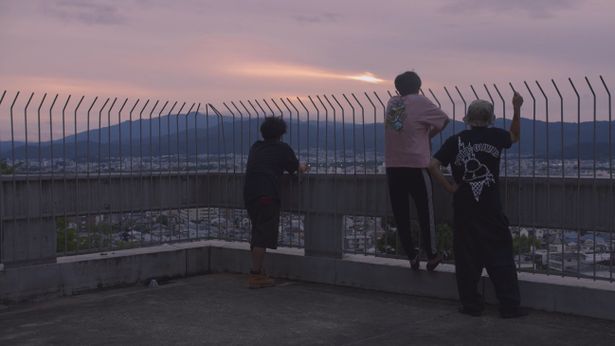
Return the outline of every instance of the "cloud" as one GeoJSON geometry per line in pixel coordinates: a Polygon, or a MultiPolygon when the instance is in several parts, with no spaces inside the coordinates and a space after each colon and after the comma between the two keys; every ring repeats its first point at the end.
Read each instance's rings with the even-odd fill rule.
{"type": "Polygon", "coordinates": [[[228,69],[230,73],[246,76],[270,78],[284,78],[294,80],[307,78],[312,79],[326,79],[349,80],[367,83],[378,84],[386,81],[378,77],[372,73],[368,72],[358,73],[346,73],[334,71],[330,71],[309,66],[302,66],[286,64],[272,63],[268,64],[250,64],[242,66],[234,66],[228,69]]]}
{"type": "Polygon", "coordinates": [[[44,2],[41,9],[48,15],[67,21],[78,22],[89,25],[114,25],[126,23],[126,18],[122,15],[117,7],[108,2],[71,0],[59,0],[50,2],[44,2]]]}
{"type": "Polygon", "coordinates": [[[372,77],[361,73],[368,70],[381,79],[390,79],[403,70],[414,68],[424,77],[426,87],[436,88],[440,85],[465,85],[479,81],[511,81],[603,74],[609,80],[613,79],[615,46],[610,45],[615,4],[612,0],[562,1],[443,0],[419,2],[396,0],[377,2],[352,0],[296,2],[279,0],[243,1],[92,0],[88,2],[72,0],[0,1],[0,41],[5,49],[0,62],[0,79],[7,88],[30,89],[37,86],[52,93],[56,90],[97,94],[113,92],[129,95],[147,95],[189,99],[222,99],[257,96],[317,93],[392,87],[390,81],[368,84],[372,77]],[[242,73],[231,73],[232,68],[251,67],[242,73]],[[545,20],[534,18],[538,14],[551,17],[545,20]],[[33,77],[49,78],[41,81],[33,77]]]}
{"type": "Polygon", "coordinates": [[[571,9],[577,5],[579,1],[567,0],[517,0],[513,1],[507,0],[466,0],[462,1],[456,0],[446,0],[447,3],[441,7],[441,11],[447,13],[463,13],[479,11],[484,11],[507,14],[507,12],[514,11],[526,12],[531,17],[538,18],[553,17],[556,12],[567,9],[571,9]]]}

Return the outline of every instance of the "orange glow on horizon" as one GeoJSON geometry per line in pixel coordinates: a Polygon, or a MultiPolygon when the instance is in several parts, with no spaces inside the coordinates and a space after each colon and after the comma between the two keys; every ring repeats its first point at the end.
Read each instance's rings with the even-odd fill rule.
{"type": "Polygon", "coordinates": [[[376,77],[374,74],[367,72],[360,75],[352,76],[348,76],[349,79],[361,81],[365,82],[378,84],[384,82],[384,80],[376,77]]]}
{"type": "Polygon", "coordinates": [[[262,64],[260,65],[245,65],[238,68],[230,68],[229,72],[246,76],[274,78],[317,78],[343,80],[351,80],[375,84],[386,82],[382,79],[377,77],[372,73],[366,72],[359,74],[347,74],[321,70],[312,67],[280,64],[262,64]]]}

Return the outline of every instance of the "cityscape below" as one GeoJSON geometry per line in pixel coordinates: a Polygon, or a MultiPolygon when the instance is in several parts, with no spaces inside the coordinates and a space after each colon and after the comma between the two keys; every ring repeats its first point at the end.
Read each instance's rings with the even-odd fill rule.
{"type": "MultiPolygon", "coordinates": [[[[202,239],[221,239],[231,241],[248,242],[250,237],[250,222],[245,209],[191,208],[189,209],[146,211],[118,214],[99,214],[74,217],[57,217],[58,252],[66,254],[104,249],[110,250],[202,239]]],[[[612,255],[615,248],[615,238],[612,233],[567,229],[550,229],[513,226],[511,227],[516,260],[520,270],[565,275],[576,275],[606,279],[611,278],[614,263],[612,255]]],[[[392,218],[356,216],[344,217],[344,252],[389,257],[404,257],[396,233],[392,218]]],[[[280,223],[279,246],[300,248],[304,247],[304,215],[287,213],[282,213],[280,223]]],[[[453,259],[451,225],[439,224],[437,233],[439,250],[448,255],[449,260],[453,259]]],[[[418,237],[418,225],[413,221],[412,232],[418,237]]]]}
{"type": "MultiPolygon", "coordinates": [[[[237,154],[168,155],[156,157],[108,157],[87,161],[80,161],[58,158],[52,160],[32,158],[28,160],[17,160],[13,163],[9,158],[3,159],[4,165],[12,168],[0,173],[7,174],[11,173],[33,175],[53,173],[71,175],[77,173],[103,174],[120,173],[151,174],[165,172],[231,172],[236,173],[245,171],[248,153],[237,154]]],[[[500,171],[501,176],[548,177],[572,177],[613,178],[613,160],[546,159],[516,156],[513,152],[502,157],[500,171]]],[[[344,155],[340,152],[330,151],[309,152],[305,150],[297,153],[300,160],[311,165],[311,174],[384,174],[383,154],[371,152],[344,155]]]]}

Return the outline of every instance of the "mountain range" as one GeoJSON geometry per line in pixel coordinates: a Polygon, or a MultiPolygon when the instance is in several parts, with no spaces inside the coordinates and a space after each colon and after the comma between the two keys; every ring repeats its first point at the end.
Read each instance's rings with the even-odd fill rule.
{"type": "MultiPolygon", "coordinates": [[[[101,157],[114,156],[128,156],[131,150],[134,156],[181,154],[209,154],[240,152],[247,153],[252,142],[259,138],[258,128],[260,119],[233,118],[229,116],[218,117],[192,113],[177,116],[173,115],[152,119],[125,121],[118,125],[104,127],[104,118],[99,131],[98,122],[89,125],[95,129],[68,136],[62,142],[62,138],[40,143],[40,157],[50,159],[52,147],[55,158],[61,158],[65,152],[68,159],[86,160],[89,151],[91,160],[98,160],[99,147],[101,157]]],[[[596,140],[594,145],[594,122],[570,123],[550,122],[547,129],[547,122],[522,118],[521,123],[522,138],[520,146],[515,144],[509,152],[526,156],[558,158],[575,159],[580,153],[581,159],[592,159],[595,155],[598,160],[608,159],[609,121],[599,121],[595,123],[596,140]]],[[[340,152],[344,146],[350,156],[354,147],[358,151],[383,152],[384,132],[382,123],[361,124],[324,122],[321,115],[320,121],[290,119],[286,118],[288,129],[283,139],[297,149],[305,150],[309,145],[311,151],[328,147],[332,151],[335,145],[340,152]]],[[[16,159],[24,159],[27,153],[29,159],[37,159],[39,155],[39,143],[31,136],[27,146],[23,141],[14,142],[16,159]]],[[[455,132],[462,131],[466,127],[461,121],[449,124],[441,136],[443,140],[455,132]]],[[[0,142],[0,157],[11,160],[12,156],[10,141],[0,142]]],[[[496,126],[509,128],[510,120],[497,119],[496,126]]],[[[440,136],[436,136],[433,141],[434,150],[440,146],[440,136]]],[[[615,137],[610,149],[615,154],[615,137]]]]}

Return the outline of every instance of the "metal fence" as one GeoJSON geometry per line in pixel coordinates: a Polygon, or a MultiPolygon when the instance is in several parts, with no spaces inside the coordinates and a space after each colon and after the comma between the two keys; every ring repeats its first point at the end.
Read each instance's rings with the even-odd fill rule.
{"type": "MultiPolygon", "coordinates": [[[[120,98],[106,98],[51,94],[15,93],[4,91],[0,97],[0,170],[2,182],[2,226],[10,217],[6,190],[20,180],[28,186],[43,185],[43,180],[50,176],[52,184],[73,181],[74,196],[79,196],[79,178],[95,179],[100,189],[105,189],[105,182],[116,178],[129,184],[159,178],[186,175],[186,190],[195,187],[189,178],[195,174],[238,174],[244,172],[250,145],[260,137],[259,125],[266,116],[281,116],[287,121],[288,130],[284,140],[294,148],[300,160],[311,164],[313,170],[307,175],[362,176],[383,174],[384,132],[383,126],[385,105],[391,94],[373,92],[227,101],[215,104],[120,98]]],[[[528,218],[513,217],[512,229],[519,270],[613,280],[614,218],[609,214],[607,227],[588,227],[580,222],[581,213],[614,210],[613,149],[611,92],[604,78],[541,82],[500,85],[486,83],[480,86],[429,88],[420,92],[448,113],[453,122],[431,143],[436,151],[447,137],[466,128],[461,121],[471,99],[489,99],[496,107],[496,126],[508,127],[510,123],[510,99],[515,89],[524,96],[521,142],[505,152],[501,164],[503,199],[509,213],[530,209],[534,214],[547,211],[557,215],[571,214],[576,222],[563,222],[557,227],[544,227],[537,221],[539,214],[528,218]],[[578,207],[569,208],[552,191],[560,188],[564,191],[559,196],[571,196],[579,203],[578,207]],[[529,206],[515,196],[528,187],[532,190],[529,206]],[[582,201],[590,205],[581,205],[582,190],[588,183],[594,194],[582,201]]],[[[104,210],[77,216],[59,213],[54,216],[57,229],[57,251],[62,255],[199,239],[248,240],[250,224],[244,209],[200,205],[188,207],[163,208],[115,213],[104,210]]],[[[383,256],[400,256],[400,248],[389,210],[378,217],[369,212],[370,203],[364,203],[365,213],[344,216],[344,252],[383,256]]],[[[300,202],[297,209],[282,216],[280,238],[281,246],[304,247],[304,216],[300,202]]],[[[450,221],[438,225],[440,249],[453,255],[450,221]]],[[[91,205],[97,198],[96,190],[88,189],[86,200],[71,201],[91,205]]],[[[218,193],[235,193],[241,186],[230,186],[218,193]]],[[[298,189],[289,191],[290,196],[300,193],[298,189]]]]}

